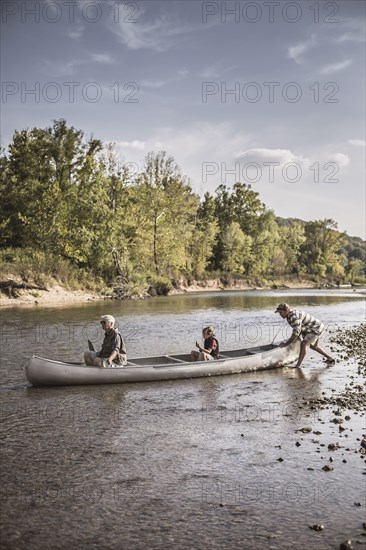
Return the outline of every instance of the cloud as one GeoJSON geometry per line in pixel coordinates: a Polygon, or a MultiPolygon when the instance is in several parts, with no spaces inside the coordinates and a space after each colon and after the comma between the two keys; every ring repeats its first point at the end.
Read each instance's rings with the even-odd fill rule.
{"type": "Polygon", "coordinates": [[[164,79],[144,79],[141,81],[141,85],[147,88],[156,89],[164,87],[173,83],[179,82],[184,79],[189,75],[189,70],[182,68],[184,69],[178,69],[175,74],[168,78],[164,79]]]}
{"type": "Polygon", "coordinates": [[[68,62],[64,63],[60,62],[60,63],[48,60],[45,60],[44,63],[45,70],[48,75],[55,77],[61,77],[68,76],[76,74],[76,68],[84,63],[79,60],[72,60],[68,62]]]}
{"type": "Polygon", "coordinates": [[[330,159],[335,162],[338,166],[343,167],[347,166],[350,162],[350,158],[346,154],[342,153],[336,153],[331,155],[330,154],[330,159]]]}
{"type": "Polygon", "coordinates": [[[314,162],[318,163],[322,170],[326,162],[332,162],[337,164],[339,168],[343,168],[349,164],[350,160],[345,153],[332,153],[326,150],[319,151],[317,157],[312,158],[304,154],[281,148],[249,147],[255,138],[251,135],[236,131],[233,125],[226,123],[215,124],[204,122],[198,122],[192,126],[178,129],[171,127],[163,127],[159,128],[145,140],[121,141],[116,143],[121,158],[125,156],[129,162],[140,169],[143,165],[143,158],[148,151],[167,151],[168,155],[172,155],[184,173],[190,177],[194,191],[201,194],[209,190],[213,191],[221,183],[229,186],[238,181],[246,181],[250,183],[255,180],[256,174],[261,173],[261,178],[257,185],[266,184],[270,174],[275,175],[276,181],[296,180],[299,176],[302,182],[314,183],[314,162]],[[253,163],[259,165],[258,170],[253,163]]]}
{"type": "MultiPolygon", "coordinates": [[[[207,184],[202,184],[202,173],[206,165],[215,166],[216,176],[211,177],[209,182],[216,186],[220,184],[220,174],[222,162],[226,165],[228,170],[235,169],[235,164],[232,160],[233,152],[248,145],[251,137],[243,132],[238,132],[229,124],[225,123],[213,124],[205,122],[198,122],[191,126],[178,129],[174,127],[159,127],[147,140],[140,143],[145,143],[144,152],[165,150],[168,154],[173,156],[184,174],[188,174],[192,180],[192,184],[196,192],[202,193],[207,190],[207,184]]],[[[128,161],[142,167],[142,149],[129,146],[128,151],[128,161]]],[[[120,150],[121,159],[125,153],[122,146],[123,142],[118,142],[117,145],[120,150]]]]}
{"type": "MultiPolygon", "coordinates": [[[[148,49],[158,52],[162,52],[171,48],[174,43],[174,38],[180,35],[196,32],[202,32],[202,25],[198,24],[194,24],[182,23],[178,18],[164,12],[154,20],[142,20],[142,17],[147,11],[140,7],[137,15],[138,20],[135,24],[124,20],[120,20],[118,25],[114,25],[110,28],[117,36],[120,42],[132,50],[148,49]]],[[[218,23],[212,21],[203,27],[207,29],[218,23]]]]}
{"type": "Polygon", "coordinates": [[[127,148],[136,150],[140,150],[140,151],[145,149],[146,142],[144,141],[134,140],[130,142],[128,141],[122,141],[116,142],[116,145],[122,148],[122,149],[127,148]]]}
{"type": "Polygon", "coordinates": [[[98,63],[105,64],[113,64],[114,62],[109,54],[92,54],[91,57],[91,61],[98,63]]]}
{"type": "Polygon", "coordinates": [[[278,163],[277,169],[282,169],[287,163],[295,163],[304,166],[308,166],[310,162],[307,158],[294,154],[291,150],[287,149],[252,148],[243,152],[234,154],[234,158],[247,161],[245,162],[255,162],[262,165],[265,162],[278,163]]]}
{"type": "Polygon", "coordinates": [[[107,64],[109,65],[115,63],[112,59],[109,54],[91,54],[88,58],[82,59],[75,59],[62,64],[62,62],[58,63],[53,61],[47,60],[44,61],[45,69],[49,75],[56,77],[60,77],[73,75],[77,73],[78,68],[85,65],[93,63],[107,64]]]}
{"type": "Polygon", "coordinates": [[[148,88],[157,89],[165,86],[169,84],[170,83],[170,79],[162,80],[156,80],[145,79],[141,80],[141,85],[144,87],[148,88]]]}
{"type": "Polygon", "coordinates": [[[328,75],[342,70],[348,67],[352,64],[352,60],[348,59],[341,62],[332,64],[329,64],[320,69],[318,73],[328,75]]]}
{"type": "Polygon", "coordinates": [[[203,78],[217,78],[221,75],[220,74],[216,67],[212,66],[208,66],[210,67],[207,67],[201,72],[199,76],[203,78]]]}
{"type": "Polygon", "coordinates": [[[365,42],[365,22],[364,18],[347,18],[340,21],[337,25],[337,30],[341,33],[333,41],[337,43],[352,42],[365,42]]]}
{"type": "Polygon", "coordinates": [[[159,128],[151,141],[153,148],[165,149],[178,158],[182,159],[195,158],[200,162],[205,161],[211,161],[219,159],[223,160],[232,158],[233,150],[247,144],[249,140],[248,134],[234,132],[232,126],[226,123],[215,124],[204,122],[198,122],[191,128],[184,128],[179,131],[173,128],[159,128]]]}
{"type": "Polygon", "coordinates": [[[188,76],[189,74],[189,70],[184,68],[177,70],[177,77],[181,79],[182,79],[188,76]]]}
{"type": "Polygon", "coordinates": [[[71,29],[67,31],[67,35],[72,39],[75,40],[79,40],[83,37],[85,29],[84,26],[83,26],[79,25],[81,26],[76,26],[76,28],[75,29],[71,29]]]}
{"type": "Polygon", "coordinates": [[[312,34],[310,38],[306,41],[297,44],[288,48],[288,57],[294,60],[297,64],[301,64],[303,61],[303,57],[305,53],[316,45],[317,41],[315,34],[312,34]]]}
{"type": "Polygon", "coordinates": [[[365,140],[355,139],[352,139],[348,140],[348,143],[354,146],[359,147],[364,147],[366,146],[366,142],[365,140]]]}

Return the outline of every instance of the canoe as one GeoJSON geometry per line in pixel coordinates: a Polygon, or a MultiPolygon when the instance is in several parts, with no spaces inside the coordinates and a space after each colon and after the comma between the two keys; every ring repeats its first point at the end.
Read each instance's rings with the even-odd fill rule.
{"type": "Polygon", "coordinates": [[[220,352],[220,358],[213,361],[204,361],[190,362],[190,355],[168,355],[131,359],[124,367],[112,367],[102,368],[76,363],[68,363],[44,358],[33,355],[26,370],[27,379],[32,385],[58,386],[145,382],[177,379],[181,379],[242,373],[270,369],[287,365],[293,362],[298,358],[300,347],[299,340],[289,346],[281,348],[271,344],[255,348],[232,350],[220,352]]]}

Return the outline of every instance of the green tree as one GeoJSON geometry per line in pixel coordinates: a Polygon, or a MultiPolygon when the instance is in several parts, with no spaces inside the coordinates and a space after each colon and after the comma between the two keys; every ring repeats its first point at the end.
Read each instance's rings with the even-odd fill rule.
{"type": "Polygon", "coordinates": [[[63,119],[54,123],[52,128],[25,130],[15,133],[9,151],[6,180],[4,186],[4,210],[8,212],[8,244],[18,247],[25,246],[41,247],[58,254],[65,253],[65,235],[70,234],[70,227],[79,216],[70,217],[70,203],[80,198],[79,187],[81,181],[92,178],[95,170],[94,157],[101,148],[101,142],[91,139],[87,142],[83,141],[83,133],[67,126],[63,119]]]}
{"type": "Polygon", "coordinates": [[[366,275],[365,266],[363,262],[359,259],[353,259],[348,262],[345,271],[350,282],[353,284],[356,278],[360,276],[364,276],[366,275]]]}
{"type": "Polygon", "coordinates": [[[199,203],[198,197],[193,193],[190,185],[182,175],[180,170],[173,157],[167,156],[166,152],[151,153],[146,156],[143,172],[138,176],[134,189],[137,227],[134,243],[136,252],[145,270],[152,267],[157,275],[164,274],[176,273],[187,268],[189,251],[197,208],[199,203]]]}
{"type": "Polygon", "coordinates": [[[256,221],[256,229],[253,234],[252,255],[252,259],[247,268],[248,273],[255,275],[273,274],[273,255],[275,250],[278,245],[279,241],[278,227],[273,212],[269,210],[264,210],[258,214],[256,221]]]}
{"type": "Polygon", "coordinates": [[[322,277],[329,276],[341,277],[344,273],[339,254],[343,243],[344,235],[338,232],[336,222],[330,219],[308,222],[305,225],[305,234],[306,240],[301,247],[301,254],[302,262],[309,274],[315,274],[322,277]]]}
{"type": "Polygon", "coordinates": [[[190,270],[196,278],[203,275],[212,261],[213,249],[219,229],[215,213],[215,203],[214,199],[209,193],[205,193],[204,197],[199,206],[197,212],[194,231],[193,230],[190,251],[190,270]]]}
{"type": "Polygon", "coordinates": [[[265,205],[260,201],[258,193],[254,192],[249,185],[238,182],[233,187],[232,191],[224,185],[220,185],[216,190],[215,203],[215,210],[220,231],[214,249],[214,261],[212,262],[214,269],[224,269],[223,265],[227,263],[226,253],[223,248],[228,245],[224,242],[226,229],[230,224],[234,222],[238,223],[240,228],[245,236],[251,237],[250,244],[250,248],[243,261],[243,266],[246,273],[253,273],[258,269],[262,270],[266,245],[271,246],[268,237],[262,232],[267,231],[264,227],[269,219],[267,217],[265,205]]]}
{"type": "Polygon", "coordinates": [[[252,253],[251,249],[252,243],[252,238],[249,236],[244,234],[238,222],[231,222],[224,230],[221,237],[222,247],[222,269],[227,272],[232,273],[243,273],[245,268],[244,266],[246,263],[251,261],[252,253]]]}
{"type": "Polygon", "coordinates": [[[304,229],[304,224],[297,221],[295,221],[287,225],[283,225],[278,228],[279,234],[279,246],[284,256],[285,269],[283,273],[295,274],[299,273],[301,261],[300,262],[301,249],[306,240],[304,229]]]}

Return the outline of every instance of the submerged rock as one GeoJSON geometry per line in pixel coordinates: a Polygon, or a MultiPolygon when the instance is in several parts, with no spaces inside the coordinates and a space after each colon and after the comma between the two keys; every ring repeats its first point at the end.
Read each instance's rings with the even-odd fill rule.
{"type": "Polygon", "coordinates": [[[309,525],[309,528],[313,530],[318,531],[324,530],[324,525],[322,524],[316,524],[312,525],[309,525]]]}

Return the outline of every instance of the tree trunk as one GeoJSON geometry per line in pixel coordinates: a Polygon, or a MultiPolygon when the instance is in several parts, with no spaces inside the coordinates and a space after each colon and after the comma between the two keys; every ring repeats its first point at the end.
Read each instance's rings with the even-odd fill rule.
{"type": "Polygon", "coordinates": [[[154,254],[154,258],[155,268],[157,275],[159,275],[159,271],[157,257],[157,225],[158,217],[155,213],[154,220],[154,242],[153,246],[154,246],[153,252],[154,254]]]}

